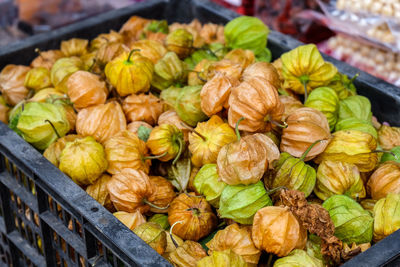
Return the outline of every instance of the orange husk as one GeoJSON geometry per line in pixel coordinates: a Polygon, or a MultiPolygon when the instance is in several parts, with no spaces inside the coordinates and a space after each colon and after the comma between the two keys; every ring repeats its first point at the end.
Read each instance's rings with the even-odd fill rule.
{"type": "Polygon", "coordinates": [[[144,121],[154,126],[157,122],[159,117],[163,111],[164,104],[162,100],[151,94],[146,95],[142,94],[137,95],[133,94],[126,97],[124,101],[122,106],[128,120],[129,121],[144,121]]]}
{"type": "Polygon", "coordinates": [[[368,181],[367,185],[367,189],[372,199],[377,200],[385,197],[389,193],[400,193],[400,164],[393,162],[386,162],[376,169],[368,181]]]}
{"type": "Polygon", "coordinates": [[[17,104],[23,100],[28,96],[29,91],[24,85],[26,75],[30,69],[30,68],[26,66],[10,64],[4,67],[0,73],[0,91],[3,95],[4,99],[8,105],[13,106],[17,104]]]}

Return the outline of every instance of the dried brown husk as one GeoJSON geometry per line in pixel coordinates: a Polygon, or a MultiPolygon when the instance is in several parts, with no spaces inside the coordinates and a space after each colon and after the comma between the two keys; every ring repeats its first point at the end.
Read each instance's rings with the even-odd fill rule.
{"type": "Polygon", "coordinates": [[[86,71],[78,71],[69,76],[67,83],[67,87],[68,89],[67,94],[76,109],[81,109],[100,104],[104,104],[107,98],[108,90],[105,82],[101,80],[100,76],[94,74],[86,71]]]}
{"type": "Polygon", "coordinates": [[[377,200],[385,197],[389,193],[400,193],[400,164],[394,162],[386,162],[377,168],[371,176],[367,184],[367,189],[372,199],[377,200]]]}
{"type": "Polygon", "coordinates": [[[174,251],[169,254],[168,259],[174,266],[181,267],[196,267],[197,265],[197,261],[207,256],[206,252],[200,244],[194,241],[188,240],[181,245],[177,247],[174,251]]]}
{"type": "Polygon", "coordinates": [[[126,168],[130,168],[143,171],[148,174],[151,163],[150,159],[145,159],[148,153],[148,150],[144,141],[140,140],[137,135],[129,131],[125,130],[118,133],[118,134],[111,137],[104,142],[104,146],[107,160],[109,164],[107,171],[112,174],[116,174],[126,168]]]}
{"type": "Polygon", "coordinates": [[[277,90],[273,85],[263,78],[258,76],[255,76],[248,80],[243,82],[238,86],[232,89],[229,99],[229,103],[228,120],[231,127],[235,127],[236,122],[242,117],[246,118],[239,124],[238,130],[241,130],[251,132],[263,132],[272,130],[272,122],[280,122],[284,111],[284,107],[279,98],[277,90]]]}
{"type": "Polygon", "coordinates": [[[44,67],[50,70],[55,62],[59,59],[65,56],[60,50],[47,50],[49,51],[44,51],[39,53],[39,57],[38,55],[31,63],[30,66],[33,68],[40,67],[44,67]]]}
{"type": "Polygon", "coordinates": [[[294,249],[304,249],[307,239],[307,232],[293,214],[288,207],[282,207],[270,206],[261,209],[255,214],[252,229],[252,238],[256,247],[259,249],[278,255],[280,257],[286,256],[294,249]]]}
{"type": "MultiPolygon", "coordinates": [[[[92,184],[87,187],[86,189],[86,193],[87,193],[98,202],[103,206],[110,211],[113,211],[114,209],[113,205],[110,199],[109,193],[107,189],[107,184],[108,182],[111,178],[111,176],[107,174],[103,174],[92,184]]],[[[131,228],[132,229],[135,227],[131,228]]]]}
{"type": "Polygon", "coordinates": [[[122,131],[126,129],[126,121],[125,116],[119,103],[115,101],[111,101],[111,102],[94,106],[80,110],[77,117],[76,125],[76,129],[77,133],[83,136],[93,136],[97,141],[101,142],[105,142],[109,138],[122,131]]]}
{"type": "Polygon", "coordinates": [[[329,124],[324,114],[317,110],[310,108],[301,108],[287,117],[286,122],[289,126],[283,130],[280,147],[282,152],[286,152],[295,157],[301,157],[306,150],[315,142],[319,140],[324,140],[313,146],[313,147],[306,156],[305,161],[311,160],[312,159],[323,152],[328,145],[331,138],[329,124]]]}
{"type": "Polygon", "coordinates": [[[219,178],[224,182],[230,185],[246,184],[246,185],[255,183],[259,181],[268,168],[269,164],[273,161],[279,158],[279,150],[275,144],[270,138],[263,134],[257,134],[249,135],[241,138],[240,140],[226,145],[220,150],[217,160],[217,167],[219,178]]]}
{"type": "Polygon", "coordinates": [[[182,193],[173,200],[169,208],[168,217],[169,224],[172,226],[176,222],[172,232],[184,239],[196,241],[203,237],[207,236],[217,225],[217,217],[213,212],[211,207],[204,197],[197,196],[193,193],[182,193]],[[176,223],[180,221],[181,223],[176,223]]]}
{"type": "Polygon", "coordinates": [[[107,189],[109,192],[111,200],[115,208],[119,211],[124,211],[132,213],[138,210],[142,213],[149,211],[150,206],[145,203],[145,201],[152,202],[152,195],[155,191],[154,187],[150,181],[150,179],[146,173],[140,170],[136,170],[127,168],[120,172],[113,175],[111,179],[107,184],[107,189]]]}
{"type": "Polygon", "coordinates": [[[255,63],[250,65],[244,69],[241,79],[244,81],[246,81],[250,79],[255,76],[259,76],[265,79],[271,83],[275,88],[279,89],[280,87],[280,80],[278,72],[274,66],[273,64],[265,62],[257,62],[255,63]]]}
{"type": "Polygon", "coordinates": [[[202,26],[202,27],[199,33],[201,37],[202,37],[206,44],[217,43],[222,43],[222,45],[225,41],[224,34],[224,26],[222,25],[215,24],[211,23],[207,23],[202,26]]]}
{"type": "Polygon", "coordinates": [[[146,221],[145,217],[141,214],[139,210],[134,211],[136,212],[129,213],[124,211],[120,211],[113,213],[113,215],[132,231],[138,226],[144,223],[146,223],[146,221]]]}
{"type": "Polygon", "coordinates": [[[23,100],[28,96],[29,91],[24,85],[26,75],[30,69],[30,67],[19,65],[10,64],[4,67],[0,73],[0,91],[3,95],[4,99],[8,105],[13,106],[17,104],[23,100]]]}
{"type": "Polygon", "coordinates": [[[285,109],[282,119],[282,120],[286,120],[288,116],[295,112],[297,110],[304,107],[302,103],[298,100],[291,96],[281,95],[279,95],[279,98],[282,104],[284,105],[285,109]]]}
{"type": "Polygon", "coordinates": [[[227,249],[230,249],[237,254],[243,257],[246,262],[252,264],[258,264],[261,255],[261,251],[256,248],[251,236],[252,234],[252,226],[240,226],[235,223],[228,226],[224,229],[217,232],[217,233],[206,245],[209,249],[209,255],[214,251],[223,251],[227,249]]]}
{"type": "Polygon", "coordinates": [[[62,41],[61,44],[60,48],[62,53],[67,57],[76,56],[81,56],[87,53],[87,49],[88,47],[89,41],[85,39],[73,38],[71,39],[66,41],[62,41]]]}
{"type": "Polygon", "coordinates": [[[390,150],[396,146],[400,146],[400,128],[398,127],[392,127],[385,125],[384,125],[379,129],[378,134],[378,138],[379,144],[383,150],[390,150]]]}
{"type": "Polygon", "coordinates": [[[57,167],[59,166],[59,162],[61,154],[61,153],[65,147],[67,142],[71,142],[77,139],[83,138],[81,137],[83,136],[72,134],[71,135],[67,135],[63,137],[58,139],[57,141],[53,143],[44,151],[43,156],[47,159],[53,164],[57,167]]]}
{"type": "Polygon", "coordinates": [[[156,213],[168,213],[168,207],[172,201],[176,196],[173,185],[169,181],[164,178],[160,176],[150,176],[150,181],[154,188],[154,191],[151,197],[153,199],[152,204],[153,204],[159,207],[162,207],[164,209],[159,209],[154,207],[150,207],[150,211],[156,213]]]}
{"type": "Polygon", "coordinates": [[[150,93],[151,94],[145,95],[147,94],[141,94],[137,95],[133,94],[126,97],[124,101],[122,106],[128,120],[129,121],[144,121],[148,123],[153,126],[157,123],[159,117],[163,111],[164,105],[163,101],[150,93]]]}
{"type": "Polygon", "coordinates": [[[175,125],[179,130],[181,130],[184,136],[184,140],[188,142],[188,138],[190,130],[190,126],[183,122],[174,110],[168,110],[164,112],[158,117],[158,125],[167,124],[175,125]]]}
{"type": "Polygon", "coordinates": [[[224,108],[229,108],[229,102],[228,102],[231,91],[231,89],[239,85],[239,81],[235,78],[231,78],[222,73],[217,73],[214,77],[205,84],[202,89],[200,94],[201,100],[201,109],[207,116],[211,116],[220,112],[224,108]]]}

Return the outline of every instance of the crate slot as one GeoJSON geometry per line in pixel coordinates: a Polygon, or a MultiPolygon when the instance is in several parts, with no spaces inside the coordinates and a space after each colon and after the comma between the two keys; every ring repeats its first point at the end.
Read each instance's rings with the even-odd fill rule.
{"type": "Polygon", "coordinates": [[[32,264],[39,267],[44,266],[46,266],[44,257],[38,253],[37,252],[35,248],[32,248],[30,244],[22,237],[18,231],[13,231],[7,235],[8,239],[8,241],[14,245],[16,249],[20,251],[24,257],[26,262],[29,260],[32,264]]]}

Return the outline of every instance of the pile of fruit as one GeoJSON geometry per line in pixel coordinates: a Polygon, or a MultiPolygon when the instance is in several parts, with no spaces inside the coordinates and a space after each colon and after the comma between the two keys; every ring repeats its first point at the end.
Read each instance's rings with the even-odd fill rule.
{"type": "Polygon", "coordinates": [[[373,117],[369,100],[357,94],[353,81],[323,59],[315,45],[304,45],[286,53],[272,63],[267,44],[268,29],[258,18],[240,17],[231,21],[226,26],[198,23],[182,24],[131,17],[119,31],[102,34],[93,40],[73,39],[61,42],[60,50],[41,51],[29,66],[8,65],[0,72],[0,119],[38,150],[49,160],[159,253],[175,266],[314,266],[339,265],[400,228],[400,128],[382,125],[373,117]]]}

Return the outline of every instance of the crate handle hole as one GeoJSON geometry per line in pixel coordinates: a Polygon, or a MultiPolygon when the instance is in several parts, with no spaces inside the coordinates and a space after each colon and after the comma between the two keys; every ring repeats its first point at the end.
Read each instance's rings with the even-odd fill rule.
{"type": "Polygon", "coordinates": [[[92,207],[91,210],[93,212],[97,212],[99,209],[96,207],[92,207]]]}

